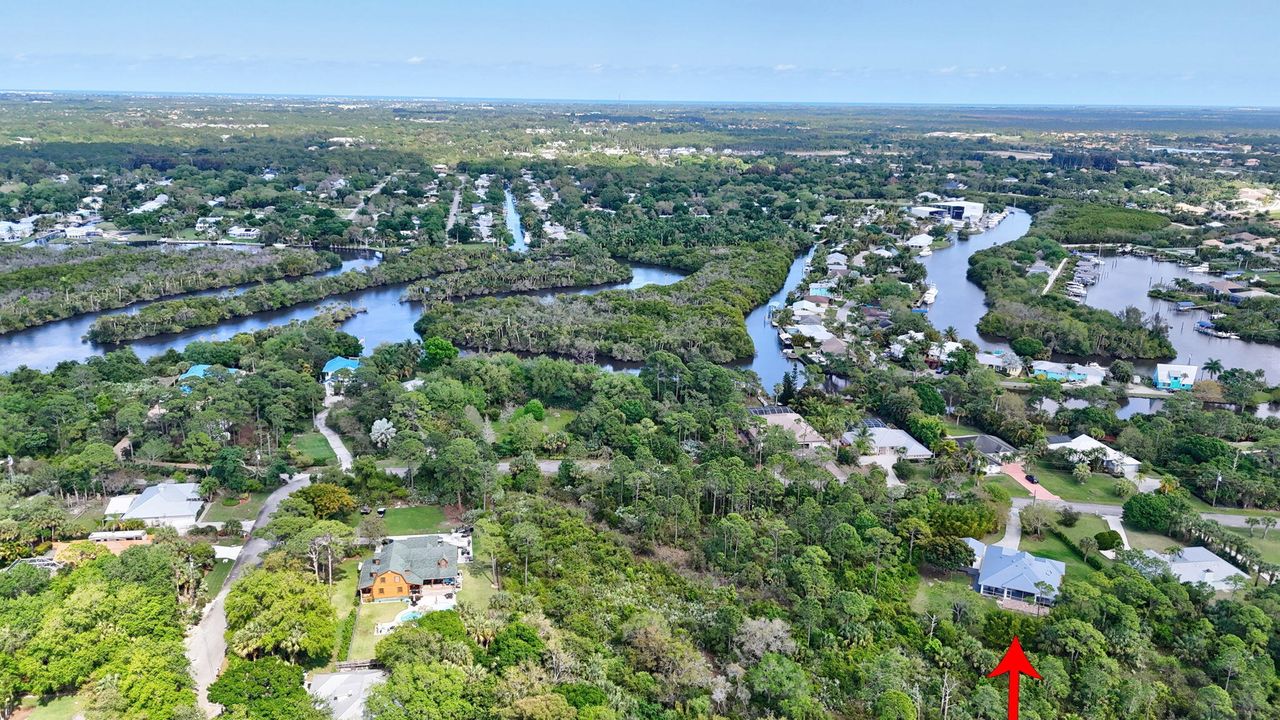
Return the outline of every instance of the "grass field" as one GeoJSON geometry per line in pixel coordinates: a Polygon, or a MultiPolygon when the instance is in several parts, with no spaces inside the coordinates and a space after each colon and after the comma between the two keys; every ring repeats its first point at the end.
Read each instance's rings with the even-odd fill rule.
{"type": "Polygon", "coordinates": [[[1036,540],[1024,534],[1021,541],[1019,549],[1029,552],[1035,555],[1061,561],[1066,564],[1066,580],[1084,580],[1094,571],[1077,555],[1075,551],[1056,537],[1046,534],[1042,540],[1036,540]]]}
{"type": "Polygon", "coordinates": [[[374,635],[377,624],[393,621],[398,614],[409,607],[407,602],[377,602],[361,605],[348,658],[348,660],[365,660],[373,658],[377,642],[385,636],[374,635]]]}
{"type": "MultiPolygon", "coordinates": [[[[577,412],[573,410],[560,408],[546,408],[543,422],[536,424],[544,436],[563,431],[576,416],[577,412]]],[[[497,437],[502,437],[507,431],[508,420],[493,423],[493,428],[497,437]]]]}
{"type": "Polygon", "coordinates": [[[336,457],[325,438],[319,432],[308,432],[295,435],[291,444],[300,454],[310,459],[312,465],[325,465],[336,457]]]}
{"type": "Polygon", "coordinates": [[[462,565],[463,579],[463,585],[457,596],[458,602],[464,602],[472,607],[480,609],[487,608],[490,599],[498,590],[492,586],[492,580],[489,574],[490,565],[486,563],[474,564],[462,565]]]}
{"type": "Polygon", "coordinates": [[[1255,509],[1244,509],[1232,507],[1225,507],[1221,506],[1215,507],[1193,495],[1189,495],[1188,499],[1191,506],[1195,511],[1244,516],[1254,516],[1258,517],[1269,516],[1280,518],[1280,511],[1255,509]]]}
{"type": "Polygon", "coordinates": [[[247,501],[235,506],[227,506],[222,503],[222,498],[217,498],[211,502],[203,520],[209,522],[223,522],[234,519],[244,521],[250,521],[255,520],[269,492],[256,492],[250,493],[247,501]]]}
{"type": "Polygon", "coordinates": [[[209,597],[212,597],[218,593],[231,570],[234,565],[234,560],[215,560],[213,566],[205,576],[204,581],[204,586],[209,597]]]}
{"type": "Polygon", "coordinates": [[[982,434],[980,430],[971,426],[944,421],[944,426],[948,435],[953,437],[982,434]]]}
{"type": "Polygon", "coordinates": [[[438,506],[415,506],[417,507],[393,508],[388,509],[384,518],[388,535],[410,535],[443,532],[448,529],[443,510],[438,506]]]}
{"type": "Polygon", "coordinates": [[[1265,562],[1280,564],[1280,530],[1273,528],[1268,532],[1266,540],[1263,540],[1261,530],[1256,530],[1252,538],[1250,537],[1247,529],[1240,529],[1232,528],[1230,531],[1246,539],[1252,545],[1259,550],[1265,562]]]}
{"type": "Polygon", "coordinates": [[[86,709],[87,703],[80,695],[67,695],[50,699],[46,702],[35,704],[27,720],[71,720],[86,709]]]}
{"type": "Polygon", "coordinates": [[[341,657],[343,648],[337,646],[343,641],[341,623],[355,607],[357,602],[355,595],[358,578],[358,571],[361,558],[354,558],[343,562],[336,568],[334,582],[330,592],[330,600],[339,623],[338,634],[335,645],[335,656],[341,657]]]}
{"type": "Polygon", "coordinates": [[[1132,549],[1139,551],[1152,550],[1163,554],[1169,547],[1176,545],[1185,548],[1185,544],[1167,536],[1157,533],[1136,530],[1127,524],[1125,528],[1132,549]]]}
{"type": "Polygon", "coordinates": [[[1109,475],[1094,472],[1084,484],[1076,482],[1068,471],[1048,466],[1042,462],[1036,462],[1030,472],[1036,475],[1042,486],[1067,501],[1120,504],[1122,500],[1111,491],[1117,479],[1109,475]]]}
{"type": "Polygon", "coordinates": [[[1110,529],[1101,516],[1090,514],[1082,514],[1074,527],[1065,527],[1058,525],[1058,529],[1077,543],[1084,537],[1092,537],[1099,533],[1110,529]]]}
{"type": "Polygon", "coordinates": [[[1002,473],[988,476],[982,480],[982,485],[993,483],[999,485],[1009,493],[1010,497],[1017,498],[1028,498],[1031,496],[1029,491],[1011,477],[1002,473]]]}
{"type": "Polygon", "coordinates": [[[976,601],[988,605],[992,608],[996,608],[996,601],[974,592],[970,578],[960,573],[954,573],[944,578],[922,576],[917,591],[910,604],[912,609],[918,613],[931,612],[949,616],[954,602],[976,601]]]}

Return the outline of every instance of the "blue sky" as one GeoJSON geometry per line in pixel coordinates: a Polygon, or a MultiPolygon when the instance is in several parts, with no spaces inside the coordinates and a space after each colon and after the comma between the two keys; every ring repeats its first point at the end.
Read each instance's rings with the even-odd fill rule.
{"type": "Polygon", "coordinates": [[[99,0],[1,1],[0,89],[89,90],[651,100],[1069,104],[1280,105],[1280,60],[1273,33],[1280,24],[1280,3],[1275,0],[1041,0],[935,1],[693,0],[614,3],[549,0],[186,0],[107,2],[99,0]]]}

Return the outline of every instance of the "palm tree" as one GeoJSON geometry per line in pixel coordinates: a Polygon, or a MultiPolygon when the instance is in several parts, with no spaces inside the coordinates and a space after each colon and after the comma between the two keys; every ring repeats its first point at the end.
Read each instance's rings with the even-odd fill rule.
{"type": "Polygon", "coordinates": [[[1211,358],[1203,365],[1203,371],[1215,379],[1224,369],[1223,363],[1219,359],[1211,358]]]}

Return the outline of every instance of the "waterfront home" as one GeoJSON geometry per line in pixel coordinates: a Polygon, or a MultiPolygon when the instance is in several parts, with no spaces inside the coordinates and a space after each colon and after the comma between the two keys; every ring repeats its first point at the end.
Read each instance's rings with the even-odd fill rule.
{"type": "Polygon", "coordinates": [[[1248,289],[1246,286],[1229,280],[1217,280],[1208,282],[1202,283],[1197,288],[1202,292],[1211,297],[1228,296],[1234,293],[1248,289]]]}
{"type": "Polygon", "coordinates": [[[1156,388],[1164,390],[1189,390],[1193,388],[1196,379],[1200,370],[1199,366],[1170,364],[1161,363],[1156,366],[1153,381],[1156,388]]]}
{"type": "Polygon", "coordinates": [[[984,595],[997,598],[1018,600],[1039,605],[1051,605],[1057,597],[1066,569],[1064,562],[1034,555],[1030,553],[997,545],[986,545],[973,538],[964,538],[966,542],[974,552],[975,559],[969,573],[975,577],[975,590],[984,595]]]}
{"type": "Polygon", "coordinates": [[[1231,294],[1228,299],[1232,304],[1239,304],[1247,300],[1266,298],[1273,298],[1277,296],[1272,293],[1258,289],[1249,289],[1237,292],[1231,294]]]}
{"type": "Polygon", "coordinates": [[[350,374],[360,367],[361,363],[360,359],[335,356],[325,363],[322,369],[323,379],[323,383],[330,383],[338,378],[339,373],[350,374]]]}
{"type": "Polygon", "coordinates": [[[933,367],[939,366],[949,361],[953,353],[963,349],[963,344],[953,341],[944,341],[942,342],[936,342],[931,344],[926,354],[926,363],[933,367]]]}
{"type": "Polygon", "coordinates": [[[261,232],[259,228],[251,228],[239,226],[234,226],[229,229],[227,234],[233,238],[247,240],[257,239],[261,232]]]}
{"type": "Polygon", "coordinates": [[[1089,458],[1097,453],[1102,459],[1102,466],[1109,473],[1129,479],[1135,479],[1141,465],[1140,461],[1112,448],[1088,435],[1082,434],[1069,439],[1059,437],[1051,438],[1047,446],[1049,450],[1063,450],[1073,462],[1088,462],[1089,458]]]}
{"type": "Polygon", "coordinates": [[[1064,383],[1086,386],[1102,384],[1106,376],[1106,370],[1095,364],[1080,365],[1071,363],[1066,364],[1049,361],[1034,361],[1032,365],[1032,376],[1039,378],[1053,380],[1064,383]]]}
{"type": "Polygon", "coordinates": [[[64,234],[67,239],[83,239],[103,236],[102,230],[95,226],[89,225],[83,225],[85,226],[69,227],[65,229],[64,234]]]}
{"type": "Polygon", "coordinates": [[[393,600],[407,600],[414,603],[421,599],[425,590],[452,590],[460,587],[459,548],[455,545],[444,541],[442,536],[433,535],[392,540],[376,549],[372,558],[361,563],[357,591],[360,601],[364,603],[393,600]]]}
{"type": "Polygon", "coordinates": [[[1147,556],[1167,564],[1170,572],[1181,582],[1194,583],[1204,582],[1219,592],[1233,589],[1234,584],[1232,578],[1246,579],[1248,575],[1227,561],[1206,548],[1197,546],[1184,548],[1174,554],[1163,554],[1150,550],[1144,551],[1147,556]]]}
{"type": "Polygon", "coordinates": [[[840,252],[832,252],[827,255],[825,263],[829,267],[835,265],[844,266],[848,264],[848,256],[840,252]]]}
{"type": "Polygon", "coordinates": [[[1041,259],[1037,259],[1027,270],[1027,276],[1041,274],[1047,275],[1052,273],[1053,269],[1041,259]]]}
{"type": "Polygon", "coordinates": [[[121,495],[111,498],[104,513],[106,517],[122,520],[140,520],[149,526],[167,525],[184,532],[195,524],[203,504],[197,483],[167,483],[148,487],[140,494],[121,495]]]}
{"type": "Polygon", "coordinates": [[[904,357],[909,347],[924,340],[925,336],[922,332],[914,331],[910,331],[898,336],[890,345],[887,351],[890,356],[896,359],[900,359],[904,357]]]}
{"type": "Polygon", "coordinates": [[[205,232],[215,228],[218,224],[222,222],[224,218],[223,216],[207,216],[196,219],[195,228],[198,232],[205,232]]]}
{"type": "MultiPolygon", "coordinates": [[[[863,421],[868,430],[866,438],[870,445],[870,455],[892,455],[902,459],[914,461],[928,460],[933,457],[933,453],[921,443],[904,430],[888,427],[882,421],[874,420],[863,421]]],[[[855,448],[861,435],[860,431],[848,431],[841,436],[842,444],[855,448]]]]}
{"type": "Polygon", "coordinates": [[[1000,350],[989,352],[978,352],[975,357],[978,364],[993,370],[1003,375],[1015,377],[1022,373],[1022,363],[1016,354],[1000,350]]]}
{"type": "Polygon", "coordinates": [[[922,250],[931,247],[934,241],[933,237],[927,234],[918,234],[907,240],[905,244],[910,248],[916,250],[922,250]]]}
{"type": "Polygon", "coordinates": [[[130,210],[129,214],[134,215],[157,211],[166,205],[170,199],[168,195],[161,193],[151,200],[143,203],[137,207],[130,210]]]}
{"type": "MultiPolygon", "coordinates": [[[[830,443],[819,433],[801,416],[786,406],[765,406],[748,408],[748,412],[764,421],[765,425],[779,427],[793,434],[797,442],[802,449],[809,451],[822,447],[829,447],[830,443]]],[[[759,437],[759,432],[753,429],[753,436],[759,437]]]]}
{"type": "MultiPolygon", "coordinates": [[[[184,393],[190,393],[192,389],[190,385],[181,383],[181,381],[196,378],[205,379],[214,366],[207,364],[197,364],[192,366],[182,374],[178,378],[180,390],[184,393]]],[[[234,368],[222,368],[227,373],[233,375],[241,372],[234,368]]]]}

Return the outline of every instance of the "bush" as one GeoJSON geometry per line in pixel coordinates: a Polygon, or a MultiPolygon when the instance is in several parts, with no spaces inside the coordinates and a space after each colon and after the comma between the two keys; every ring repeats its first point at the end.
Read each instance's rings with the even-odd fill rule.
{"type": "Polygon", "coordinates": [[[233,496],[229,497],[226,497],[221,500],[221,504],[224,506],[231,507],[237,506],[241,504],[241,500],[239,496],[233,496]]]}
{"type": "Polygon", "coordinates": [[[989,498],[996,503],[1002,504],[1010,502],[1011,497],[1008,491],[997,482],[989,482],[983,486],[989,498]]]}
{"type": "Polygon", "coordinates": [[[1119,533],[1114,530],[1107,530],[1095,534],[1094,538],[1097,543],[1099,550],[1105,551],[1108,550],[1114,550],[1123,546],[1123,541],[1119,533]]]}
{"type": "Polygon", "coordinates": [[[1059,512],[1059,517],[1058,524],[1064,527],[1074,527],[1077,523],[1080,517],[1080,512],[1071,507],[1065,506],[1059,512]]]}
{"type": "Polygon", "coordinates": [[[1137,485],[1128,479],[1118,479],[1113,485],[1111,490],[1113,494],[1122,499],[1126,499],[1133,496],[1137,493],[1137,485]]]}

